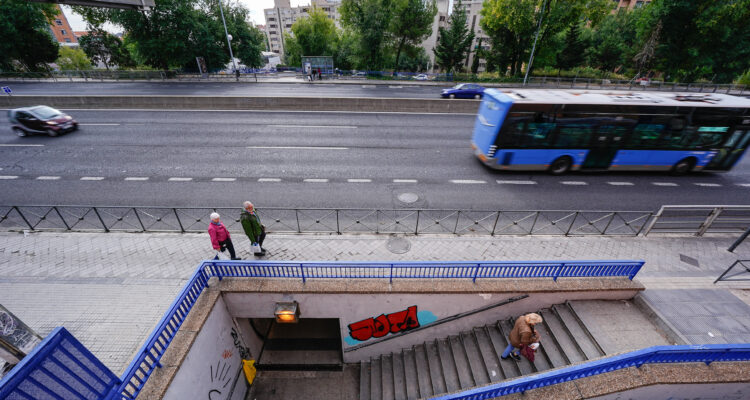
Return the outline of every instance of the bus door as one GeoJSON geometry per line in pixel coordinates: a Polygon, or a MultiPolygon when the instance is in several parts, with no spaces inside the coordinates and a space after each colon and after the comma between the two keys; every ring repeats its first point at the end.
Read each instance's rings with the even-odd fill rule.
{"type": "Polygon", "coordinates": [[[624,143],[626,134],[631,130],[628,124],[613,122],[606,122],[598,126],[596,132],[591,139],[589,151],[583,164],[581,169],[605,169],[609,167],[616,154],[620,150],[624,143]]]}
{"type": "Polygon", "coordinates": [[[729,170],[741,157],[747,148],[750,141],[750,126],[738,126],[721,147],[717,149],[718,152],[707,167],[707,169],[718,170],[729,170]]]}

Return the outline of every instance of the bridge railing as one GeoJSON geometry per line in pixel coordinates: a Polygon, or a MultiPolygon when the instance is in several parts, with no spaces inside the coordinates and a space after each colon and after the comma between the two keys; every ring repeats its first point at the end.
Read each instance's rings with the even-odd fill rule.
{"type": "Polygon", "coordinates": [[[708,365],[714,362],[739,361],[750,361],[750,344],[719,344],[715,345],[702,345],[656,346],[623,354],[590,361],[576,365],[500,383],[441,396],[434,398],[434,400],[470,400],[489,399],[515,393],[522,393],[532,389],[563,383],[590,376],[602,374],[630,367],[640,367],[645,364],[656,364],[701,362],[708,365]]]}
{"type": "Polygon", "coordinates": [[[555,280],[560,277],[626,277],[632,280],[645,262],[641,260],[574,261],[529,261],[484,263],[480,262],[310,262],[297,263],[278,261],[222,261],[213,260],[202,262],[155,328],[124,373],[119,387],[111,399],[131,400],[136,398],[155,369],[161,366],[160,361],[185,319],[212,277],[254,277],[297,278],[305,282],[309,279],[390,279],[438,279],[445,278],[452,279],[507,278],[551,278],[555,280]]]}
{"type": "Polygon", "coordinates": [[[686,234],[697,236],[714,233],[723,233],[740,234],[746,231],[750,225],[750,205],[665,205],[660,208],[644,229],[645,236],[651,232],[660,233],[686,234]]]}

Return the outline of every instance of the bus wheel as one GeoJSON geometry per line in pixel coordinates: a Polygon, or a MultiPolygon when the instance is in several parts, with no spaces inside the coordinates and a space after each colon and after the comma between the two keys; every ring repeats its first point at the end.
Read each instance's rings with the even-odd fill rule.
{"type": "Polygon", "coordinates": [[[673,175],[684,175],[691,171],[695,164],[695,158],[686,158],[678,162],[673,166],[672,171],[673,175]]]}
{"type": "Polygon", "coordinates": [[[555,160],[551,165],[549,169],[549,172],[554,175],[560,175],[564,174],[569,171],[572,165],[572,159],[566,155],[555,160]]]}

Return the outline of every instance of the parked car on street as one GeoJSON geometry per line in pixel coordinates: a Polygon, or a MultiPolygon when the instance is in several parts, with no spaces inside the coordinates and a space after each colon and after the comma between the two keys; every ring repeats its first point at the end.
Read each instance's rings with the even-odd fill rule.
{"type": "Polygon", "coordinates": [[[441,96],[444,98],[448,98],[452,99],[457,98],[467,98],[482,99],[485,88],[477,84],[465,83],[456,85],[452,88],[447,89],[443,89],[441,96]]]}
{"type": "Polygon", "coordinates": [[[42,133],[53,137],[59,134],[76,130],[78,126],[78,122],[70,116],[56,109],[46,106],[41,105],[31,107],[17,108],[8,111],[8,117],[11,123],[12,130],[20,137],[24,137],[31,133],[42,133]]]}
{"type": "Polygon", "coordinates": [[[414,77],[415,80],[421,81],[425,81],[429,79],[428,75],[424,74],[419,74],[414,77]]]}

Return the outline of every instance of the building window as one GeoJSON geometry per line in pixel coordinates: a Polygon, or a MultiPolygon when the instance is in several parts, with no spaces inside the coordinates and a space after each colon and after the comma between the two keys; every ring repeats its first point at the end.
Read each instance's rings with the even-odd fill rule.
{"type": "Polygon", "coordinates": [[[274,37],[270,39],[272,40],[271,41],[275,42],[278,41],[278,38],[274,37]]]}
{"type": "Polygon", "coordinates": [[[61,20],[57,19],[55,21],[56,25],[61,26],[63,25],[61,20]]]}
{"type": "Polygon", "coordinates": [[[292,25],[290,24],[286,24],[286,28],[291,28],[292,25]]]}
{"type": "Polygon", "coordinates": [[[64,41],[67,43],[71,43],[71,39],[69,38],[64,38],[64,41]]]}
{"type": "Polygon", "coordinates": [[[643,6],[644,1],[636,1],[635,8],[639,8],[643,6]]]}
{"type": "Polygon", "coordinates": [[[444,22],[445,20],[445,16],[440,16],[439,19],[440,22],[444,22]]]}
{"type": "Polygon", "coordinates": [[[268,18],[268,22],[269,20],[270,22],[275,21],[275,18],[268,18]]]}

